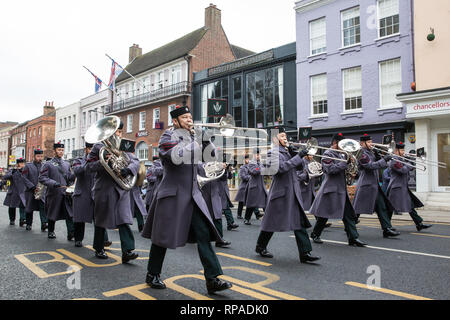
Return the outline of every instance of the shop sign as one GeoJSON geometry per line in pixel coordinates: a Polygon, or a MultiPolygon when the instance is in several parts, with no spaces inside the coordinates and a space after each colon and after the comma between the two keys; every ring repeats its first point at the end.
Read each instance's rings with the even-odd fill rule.
{"type": "Polygon", "coordinates": [[[148,132],[146,131],[141,131],[136,133],[136,137],[141,137],[148,136],[148,132]]]}
{"type": "Polygon", "coordinates": [[[450,98],[446,99],[430,100],[426,101],[411,103],[407,104],[407,114],[419,114],[426,113],[430,114],[442,111],[450,111],[450,98]]]}

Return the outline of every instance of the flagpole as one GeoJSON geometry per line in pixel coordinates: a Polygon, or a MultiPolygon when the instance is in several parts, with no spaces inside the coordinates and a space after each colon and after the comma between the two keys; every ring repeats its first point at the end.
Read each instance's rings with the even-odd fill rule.
{"type": "MultiPolygon", "coordinates": [[[[137,79],[132,75],[124,68],[119,64],[112,58],[107,54],[105,52],[105,55],[113,61],[117,63],[122,70],[124,71],[131,77],[136,81],[145,89],[150,93],[150,91],[141,81],[137,79]]],[[[133,58],[133,60],[132,63],[134,60],[133,58]]]]}
{"type": "MultiPolygon", "coordinates": [[[[113,92],[115,91],[112,89],[106,84],[102,81],[101,82],[102,87],[103,85],[107,87],[111,92],[115,93],[122,99],[123,99],[121,95],[117,92],[113,92]]],[[[88,69],[88,68],[83,65],[84,68],[95,77],[96,77],[93,72],[88,69]]],[[[98,76],[97,78],[99,79],[98,76]]]]}

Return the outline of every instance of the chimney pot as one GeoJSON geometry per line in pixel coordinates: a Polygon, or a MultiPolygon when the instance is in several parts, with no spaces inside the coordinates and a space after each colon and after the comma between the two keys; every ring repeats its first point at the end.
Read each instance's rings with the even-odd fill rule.
{"type": "Polygon", "coordinates": [[[129,63],[135,59],[137,57],[141,56],[142,54],[142,48],[140,48],[138,44],[133,44],[129,49],[129,63]]]}

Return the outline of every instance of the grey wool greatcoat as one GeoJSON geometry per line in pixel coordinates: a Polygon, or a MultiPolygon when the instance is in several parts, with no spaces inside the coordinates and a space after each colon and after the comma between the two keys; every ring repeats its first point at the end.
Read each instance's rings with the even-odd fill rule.
{"type": "Polygon", "coordinates": [[[42,165],[38,181],[47,186],[45,205],[48,220],[56,221],[61,220],[65,220],[67,217],[63,209],[65,205],[65,209],[71,218],[73,214],[71,205],[65,195],[65,188],[57,188],[54,186],[58,183],[62,186],[70,186],[74,181],[75,177],[70,170],[70,165],[66,160],[55,157],[42,165]]]}
{"type": "MultiPolygon", "coordinates": [[[[96,143],[91,150],[87,158],[87,165],[88,170],[95,173],[94,178],[93,194],[94,202],[94,217],[96,226],[107,229],[116,229],[119,225],[126,224],[133,224],[133,217],[130,206],[130,191],[125,190],[120,187],[99,161],[99,153],[104,144],[96,143]]],[[[131,161],[128,167],[131,171],[132,175],[137,176],[140,165],[139,161],[132,153],[126,152],[131,161]]]]}
{"type": "Polygon", "coordinates": [[[12,169],[5,174],[3,178],[4,181],[8,180],[10,181],[10,185],[8,189],[7,194],[4,200],[4,205],[13,208],[24,208],[26,203],[25,198],[25,183],[22,174],[22,170],[12,169]]]}
{"type": "Polygon", "coordinates": [[[265,208],[267,200],[267,191],[265,187],[263,176],[261,174],[261,170],[262,166],[261,162],[257,162],[252,160],[248,165],[248,170],[250,177],[246,190],[245,197],[245,206],[248,208],[265,208]]]}
{"type": "Polygon", "coordinates": [[[88,170],[86,166],[87,162],[87,156],[83,156],[85,157],[75,159],[72,165],[72,169],[76,178],[76,183],[74,192],[73,197],[73,221],[76,222],[92,223],[94,215],[94,201],[93,197],[92,190],[94,183],[94,174],[88,170]]]}
{"type": "Polygon", "coordinates": [[[296,167],[303,166],[303,161],[298,154],[292,157],[284,147],[280,146],[276,146],[268,152],[267,158],[271,166],[277,167],[276,172],[273,177],[268,196],[268,200],[261,226],[261,231],[274,232],[281,232],[299,230],[302,228],[308,228],[312,225],[310,225],[302,207],[302,203],[301,192],[297,174],[296,167]]]}
{"type": "Polygon", "coordinates": [[[163,168],[160,160],[159,159],[154,161],[152,166],[148,168],[146,176],[147,182],[148,182],[146,191],[145,200],[145,204],[149,206],[151,204],[152,198],[154,194],[162,179],[163,173],[163,168]]]}
{"type": "Polygon", "coordinates": [[[310,179],[308,173],[307,168],[309,161],[305,159],[301,159],[303,160],[303,166],[301,170],[297,170],[297,174],[299,181],[301,192],[303,208],[306,212],[309,210],[315,198],[315,191],[314,187],[315,183],[315,178],[310,179]]]}
{"type": "Polygon", "coordinates": [[[245,202],[245,194],[249,179],[250,179],[250,175],[248,172],[248,164],[244,164],[240,167],[239,171],[239,175],[241,183],[240,184],[237,192],[235,197],[235,201],[240,202],[245,202]]]}
{"type": "MultiPolygon", "coordinates": [[[[222,219],[222,212],[223,206],[221,193],[221,187],[222,181],[219,180],[221,179],[217,179],[207,183],[200,189],[209,211],[213,219],[222,219]]],[[[198,164],[198,171],[200,176],[205,177],[205,173],[202,164],[198,164]]],[[[223,174],[226,175],[226,173],[223,174]]]]}
{"type": "MultiPolygon", "coordinates": [[[[345,176],[345,170],[347,167],[347,163],[341,161],[323,158],[322,159],[322,168],[325,177],[313,203],[310,209],[310,213],[316,216],[331,219],[342,219],[344,215],[345,205],[346,201],[350,201],[347,192],[345,176]]],[[[345,158],[345,154],[332,150],[326,150],[323,155],[338,158],[345,158]]],[[[356,216],[352,206],[350,205],[352,212],[352,217],[356,220],[356,216]]]]}
{"type": "Polygon", "coordinates": [[[232,179],[233,175],[229,169],[226,169],[226,170],[222,177],[218,179],[219,187],[219,194],[221,198],[222,208],[223,210],[228,208],[228,204],[230,204],[230,207],[233,207],[230,197],[229,189],[228,184],[228,179],[232,179]]]}
{"type": "Polygon", "coordinates": [[[24,179],[24,182],[26,186],[25,193],[25,197],[26,203],[25,212],[31,212],[40,210],[40,202],[44,200],[45,195],[39,200],[35,199],[34,195],[36,187],[38,183],[39,174],[43,163],[38,163],[33,161],[26,164],[22,171],[22,175],[24,179]]]}
{"type": "Polygon", "coordinates": [[[143,237],[152,239],[152,243],[162,247],[174,249],[183,246],[188,242],[196,242],[195,238],[190,232],[191,222],[194,206],[197,205],[209,228],[211,241],[224,242],[215,226],[197,182],[198,166],[199,158],[202,154],[201,144],[194,140],[187,130],[170,128],[166,130],[161,137],[159,143],[159,155],[163,165],[164,171],[163,177],[149,208],[149,214],[142,233],[143,237]]]}
{"type": "Polygon", "coordinates": [[[387,190],[387,196],[389,200],[393,206],[396,212],[400,213],[405,212],[409,212],[413,209],[412,204],[413,202],[414,208],[424,207],[423,203],[412,193],[408,187],[409,172],[415,169],[409,165],[405,165],[395,160],[395,156],[389,163],[389,165],[391,176],[389,184],[387,190]]]}
{"type": "Polygon", "coordinates": [[[135,211],[136,207],[140,212],[143,217],[147,216],[147,211],[145,207],[145,203],[141,196],[140,191],[140,187],[136,185],[130,190],[130,199],[131,213],[133,214],[133,218],[135,215],[135,211]]]}
{"type": "Polygon", "coordinates": [[[382,158],[377,161],[374,153],[367,149],[363,149],[363,153],[358,162],[358,167],[360,175],[357,183],[355,195],[353,202],[353,206],[356,214],[373,214],[375,207],[377,198],[379,193],[383,196],[389,214],[392,215],[393,210],[392,206],[379,185],[379,177],[378,170],[381,169],[387,168],[387,162],[382,158]]]}

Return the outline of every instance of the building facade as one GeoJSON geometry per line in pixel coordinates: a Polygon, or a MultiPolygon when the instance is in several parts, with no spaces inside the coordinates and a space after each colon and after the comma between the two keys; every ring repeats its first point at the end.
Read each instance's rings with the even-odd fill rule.
{"type": "Polygon", "coordinates": [[[396,141],[404,141],[413,125],[405,119],[406,107],[396,99],[396,94],[411,91],[411,84],[414,80],[412,21],[412,9],[410,0],[303,0],[296,3],[297,77],[297,122],[300,127],[312,127],[312,135],[318,138],[320,145],[329,145],[332,134],[338,131],[350,138],[358,139],[362,132],[370,134],[375,142],[382,143],[382,135],[393,134],[396,141]]]}
{"type": "Polygon", "coordinates": [[[417,171],[417,193],[425,200],[428,207],[444,208],[450,211],[450,204],[448,200],[450,189],[450,71],[450,62],[448,58],[448,53],[450,49],[450,31],[448,27],[448,14],[450,10],[450,3],[445,0],[428,1],[422,0],[414,0],[414,39],[415,81],[416,91],[411,93],[407,90],[397,95],[397,99],[402,103],[406,104],[406,118],[415,124],[414,140],[416,148],[425,147],[426,158],[446,163],[447,167],[443,168],[427,165],[427,171],[417,171]]]}
{"type": "Polygon", "coordinates": [[[54,155],[53,147],[55,140],[55,109],[53,102],[46,102],[43,108],[43,115],[29,121],[28,121],[26,129],[27,129],[26,148],[26,157],[27,161],[31,161],[33,158],[33,153],[34,149],[39,149],[43,150],[44,158],[52,158],[54,155]]]}
{"type": "Polygon", "coordinates": [[[15,159],[20,158],[26,159],[27,155],[26,149],[27,127],[28,122],[25,122],[18,124],[11,129],[10,155],[14,156],[15,159]]]}
{"type": "Polygon", "coordinates": [[[64,159],[71,160],[73,157],[72,151],[78,149],[79,145],[80,127],[79,123],[80,113],[80,103],[79,101],[69,105],[55,109],[55,142],[61,142],[65,145],[65,150],[64,159]]]}
{"type": "Polygon", "coordinates": [[[18,124],[14,122],[3,122],[1,123],[0,124],[0,174],[3,174],[6,169],[8,168],[9,162],[9,156],[11,155],[10,151],[11,141],[11,132],[13,128],[18,124]]]}
{"type": "Polygon", "coordinates": [[[251,52],[230,44],[223,29],[221,22],[221,11],[212,3],[205,11],[205,23],[203,27],[161,47],[142,55],[142,49],[135,43],[129,50],[129,64],[116,80],[116,93],[114,97],[114,103],[106,108],[106,115],[118,115],[124,123],[124,138],[136,140],[136,156],[141,160],[147,160],[158,154],[158,143],[162,132],[173,124],[169,112],[174,109],[176,105],[191,105],[191,98],[193,73],[215,65],[234,60],[251,52]]]}

